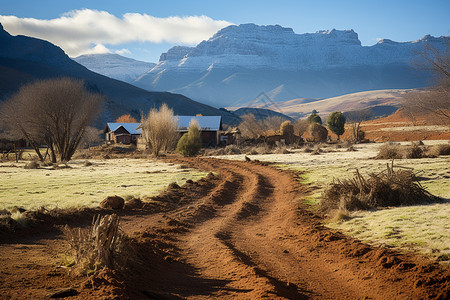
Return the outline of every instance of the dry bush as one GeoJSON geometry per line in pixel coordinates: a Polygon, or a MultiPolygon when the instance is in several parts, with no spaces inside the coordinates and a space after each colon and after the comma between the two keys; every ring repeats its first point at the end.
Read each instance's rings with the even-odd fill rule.
{"type": "Polygon", "coordinates": [[[138,122],[135,118],[130,115],[132,114],[124,114],[117,118],[115,122],[120,123],[138,123],[138,122]]]}
{"type": "Polygon", "coordinates": [[[351,211],[358,210],[366,210],[374,208],[394,206],[411,205],[442,201],[439,197],[434,196],[424,189],[418,181],[412,169],[406,168],[398,168],[395,171],[393,163],[391,165],[387,164],[387,169],[379,174],[372,173],[365,178],[356,170],[354,178],[345,179],[334,179],[333,183],[324,191],[320,205],[321,210],[327,212],[335,210],[351,211]]]}
{"type": "Polygon", "coordinates": [[[429,147],[423,146],[423,143],[419,142],[414,142],[409,145],[402,146],[398,144],[388,143],[381,146],[378,154],[375,159],[403,159],[401,158],[411,159],[431,157],[436,157],[442,155],[450,155],[450,144],[445,144],[437,145],[429,147]]]}
{"type": "Polygon", "coordinates": [[[324,127],[322,125],[315,123],[309,124],[308,131],[313,138],[314,141],[317,142],[324,142],[327,140],[328,134],[328,130],[324,127]]]}
{"type": "Polygon", "coordinates": [[[205,149],[204,154],[206,156],[219,156],[226,155],[225,150],[225,148],[219,148],[215,149],[205,149]]]}
{"type": "Polygon", "coordinates": [[[175,118],[173,110],[168,107],[164,102],[158,110],[154,108],[150,110],[148,117],[142,116],[142,136],[148,150],[149,148],[154,156],[159,156],[160,151],[167,151],[175,148],[179,135],[177,131],[178,126],[177,119],[175,118]]]}
{"type": "Polygon", "coordinates": [[[238,146],[234,145],[227,145],[224,150],[227,155],[236,154],[240,154],[242,153],[241,150],[238,146]]]}
{"type": "Polygon", "coordinates": [[[214,156],[229,155],[242,154],[242,150],[237,146],[232,144],[231,145],[227,145],[227,146],[223,148],[211,149],[206,149],[204,155],[209,156],[214,156]]]}
{"type": "Polygon", "coordinates": [[[276,134],[280,128],[281,124],[286,120],[282,118],[277,116],[269,117],[265,119],[257,120],[253,114],[248,114],[241,117],[242,121],[239,125],[239,129],[241,130],[242,137],[247,138],[256,138],[263,135],[272,134],[276,134]]]}
{"type": "Polygon", "coordinates": [[[282,146],[274,148],[271,152],[273,154],[289,154],[293,153],[286,148],[288,147],[282,146]]]}
{"type": "Polygon", "coordinates": [[[101,217],[100,215],[94,216],[91,228],[70,228],[66,225],[64,230],[65,236],[74,254],[74,260],[78,271],[85,274],[97,271],[103,268],[107,268],[115,270],[122,270],[126,265],[132,253],[130,250],[130,240],[121,229],[119,225],[119,217],[114,214],[101,217]]]}
{"type": "Polygon", "coordinates": [[[257,150],[253,147],[249,149],[246,153],[248,155],[257,155],[259,154],[257,150]]]}
{"type": "Polygon", "coordinates": [[[407,159],[416,158],[420,158],[424,157],[424,152],[422,148],[417,144],[412,143],[414,144],[405,147],[404,146],[403,151],[404,158],[409,158],[407,159]]]}
{"type": "Polygon", "coordinates": [[[299,136],[303,136],[306,131],[307,131],[309,124],[306,120],[298,120],[293,124],[294,128],[294,132],[298,134],[299,136]]]}
{"type": "Polygon", "coordinates": [[[35,161],[32,161],[30,162],[26,164],[25,163],[24,169],[38,169],[40,167],[39,163],[35,161]]]}
{"type": "Polygon", "coordinates": [[[267,145],[258,145],[260,146],[251,147],[247,149],[246,154],[249,155],[258,155],[267,154],[271,154],[272,152],[271,148],[267,145]]]}
{"type": "Polygon", "coordinates": [[[441,144],[437,145],[434,145],[429,148],[427,152],[428,155],[431,156],[435,157],[443,155],[450,155],[450,144],[441,144]]]}
{"type": "Polygon", "coordinates": [[[377,154],[376,159],[400,159],[403,157],[402,152],[402,146],[399,144],[390,143],[386,143],[381,146],[380,145],[378,156],[377,154]]]}
{"type": "Polygon", "coordinates": [[[315,150],[313,149],[308,145],[304,148],[304,152],[307,153],[311,153],[315,150]]]}
{"type": "Polygon", "coordinates": [[[320,147],[320,145],[317,145],[311,153],[311,155],[319,155],[323,152],[324,152],[320,147]]]}

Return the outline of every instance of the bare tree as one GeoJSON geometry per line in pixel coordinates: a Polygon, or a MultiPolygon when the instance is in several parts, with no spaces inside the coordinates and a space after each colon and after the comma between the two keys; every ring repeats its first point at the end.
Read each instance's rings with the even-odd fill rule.
{"type": "Polygon", "coordinates": [[[294,125],[294,129],[296,133],[300,136],[303,136],[306,131],[307,131],[310,124],[307,120],[298,120],[292,125],[294,125]]]}
{"type": "Polygon", "coordinates": [[[447,124],[450,120],[450,51],[448,46],[443,52],[439,52],[437,49],[430,45],[425,45],[425,47],[422,51],[418,52],[418,59],[412,63],[418,68],[425,71],[432,71],[437,79],[437,83],[433,87],[420,91],[411,92],[405,95],[403,103],[404,110],[409,118],[415,123],[416,116],[427,112],[432,113],[440,118],[447,124]]]}
{"type": "Polygon", "coordinates": [[[350,124],[352,131],[353,139],[355,143],[357,143],[364,139],[365,135],[364,131],[361,128],[361,123],[365,120],[366,120],[370,119],[371,115],[371,113],[367,110],[361,110],[357,111],[354,111],[346,113],[346,117],[348,121],[348,124],[350,124]]]}
{"type": "Polygon", "coordinates": [[[159,110],[155,108],[151,109],[148,116],[142,116],[141,121],[142,135],[148,149],[150,149],[154,156],[159,156],[160,151],[166,151],[174,148],[179,137],[177,130],[178,126],[176,117],[174,115],[173,110],[168,107],[167,104],[163,103],[159,110]]]}
{"type": "Polygon", "coordinates": [[[253,114],[249,114],[241,116],[242,122],[238,125],[241,131],[243,136],[251,138],[256,138],[270,133],[273,134],[278,132],[282,123],[286,120],[278,116],[273,116],[263,119],[257,120],[253,114]]]}
{"type": "Polygon", "coordinates": [[[424,48],[420,51],[417,51],[418,58],[412,62],[413,66],[421,70],[428,71],[432,71],[436,75],[450,79],[450,55],[449,44],[446,48],[443,53],[439,51],[430,44],[425,44],[424,48]]]}
{"type": "Polygon", "coordinates": [[[255,116],[252,114],[246,114],[248,115],[241,116],[242,121],[239,125],[239,129],[240,129],[242,134],[244,137],[255,138],[259,136],[264,134],[265,130],[264,126],[256,120],[255,116]]]}
{"type": "Polygon", "coordinates": [[[100,94],[92,93],[86,90],[83,81],[69,78],[62,78],[37,81],[24,86],[10,99],[4,103],[0,109],[0,117],[6,125],[10,136],[17,138],[24,138],[33,148],[42,162],[44,158],[39,148],[42,143],[46,143],[53,162],[59,157],[60,161],[69,161],[75,152],[85,132],[86,128],[99,113],[104,99],[100,94]]]}
{"type": "Polygon", "coordinates": [[[450,120],[450,79],[442,78],[439,84],[425,90],[420,90],[407,93],[403,99],[403,107],[405,112],[414,125],[417,116],[427,112],[431,113],[442,119],[447,124],[450,120]]]}
{"type": "Polygon", "coordinates": [[[89,148],[94,145],[99,143],[103,140],[101,138],[102,130],[100,130],[94,127],[90,126],[89,125],[86,129],[81,142],[83,146],[89,148]]]}
{"type": "Polygon", "coordinates": [[[130,115],[132,114],[124,114],[117,118],[116,121],[118,123],[138,123],[138,122],[135,118],[130,115]]]}

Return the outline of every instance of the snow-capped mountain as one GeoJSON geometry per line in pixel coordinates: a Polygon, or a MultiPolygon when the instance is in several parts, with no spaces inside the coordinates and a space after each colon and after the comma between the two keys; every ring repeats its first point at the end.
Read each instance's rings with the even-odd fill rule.
{"type": "Polygon", "coordinates": [[[157,64],[147,62],[139,61],[116,54],[91,54],[89,55],[82,55],[74,58],[75,61],[84,66],[90,70],[103,75],[126,82],[133,83],[138,78],[152,69],[157,64]]]}
{"type": "Polygon", "coordinates": [[[422,87],[430,84],[430,74],[421,73],[411,67],[410,62],[415,58],[416,50],[420,50],[428,42],[441,52],[450,43],[450,38],[426,36],[416,41],[399,43],[388,40],[382,40],[370,47],[361,46],[357,33],[352,30],[339,30],[319,31],[315,33],[297,34],[290,28],[285,28],[278,25],[260,26],[253,24],[236,25],[230,26],[219,31],[207,41],[203,41],[195,47],[174,47],[161,55],[158,65],[136,81],[136,85],[151,90],[166,90],[184,94],[194,99],[218,106],[234,106],[248,103],[263,91],[276,101],[310,97],[319,98],[330,97],[360,91],[393,88],[409,88],[422,87]]]}

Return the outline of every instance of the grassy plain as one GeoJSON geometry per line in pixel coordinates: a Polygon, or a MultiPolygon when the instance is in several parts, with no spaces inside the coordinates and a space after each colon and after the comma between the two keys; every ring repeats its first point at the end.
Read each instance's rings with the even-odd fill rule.
{"type": "Polygon", "coordinates": [[[76,160],[69,162],[70,168],[58,169],[54,170],[50,168],[30,169],[24,169],[25,162],[13,163],[0,163],[0,209],[10,209],[17,206],[27,209],[35,209],[43,206],[47,208],[62,208],[87,206],[91,207],[96,206],[107,196],[116,195],[126,198],[134,196],[138,197],[158,195],[171,182],[182,184],[188,179],[197,180],[206,175],[206,173],[191,169],[182,168],[173,164],[145,159],[112,159],[110,160],[89,160],[93,164],[85,167],[84,160],[76,160]]]}
{"type": "MultiPolygon", "coordinates": [[[[328,226],[342,231],[364,241],[375,244],[381,244],[396,248],[416,251],[441,260],[450,261],[450,156],[442,156],[437,158],[409,159],[401,159],[395,160],[394,165],[413,168],[416,173],[421,179],[421,184],[433,194],[444,198],[446,202],[439,204],[424,205],[392,208],[373,211],[360,211],[352,212],[348,221],[331,222],[327,223],[328,226]]],[[[301,149],[294,149],[292,154],[246,155],[251,158],[275,163],[279,168],[294,170],[303,172],[302,182],[310,186],[313,192],[304,199],[305,203],[311,205],[312,210],[320,200],[321,195],[328,184],[332,182],[334,178],[345,178],[352,177],[357,168],[361,174],[377,173],[386,169],[386,164],[391,163],[391,160],[378,160],[372,159],[377,155],[380,144],[363,144],[354,146],[357,151],[348,151],[344,148],[337,148],[329,146],[323,148],[324,152],[318,155],[307,154],[301,149]]],[[[244,155],[229,155],[221,158],[244,160],[244,155]]],[[[447,143],[445,141],[425,141],[426,145],[447,143]]]]}

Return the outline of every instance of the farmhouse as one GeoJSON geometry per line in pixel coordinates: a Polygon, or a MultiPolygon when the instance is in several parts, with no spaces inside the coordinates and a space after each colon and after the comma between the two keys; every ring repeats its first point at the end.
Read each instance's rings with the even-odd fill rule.
{"type": "Polygon", "coordinates": [[[193,120],[195,120],[198,122],[201,132],[201,137],[203,146],[217,146],[220,141],[220,132],[222,129],[222,121],[221,116],[176,116],[178,123],[178,130],[181,135],[188,132],[189,123],[193,120]]]}
{"type": "Polygon", "coordinates": [[[142,133],[142,129],[137,127],[141,124],[137,123],[107,123],[103,133],[105,134],[107,144],[108,143],[113,143],[132,144],[136,144],[138,138],[142,133]]]}
{"type": "MultiPolygon", "coordinates": [[[[206,147],[211,146],[217,146],[220,142],[220,132],[222,129],[222,123],[221,116],[175,116],[178,124],[178,131],[181,137],[184,133],[188,132],[189,123],[194,119],[198,122],[201,132],[202,145],[206,147]]],[[[104,132],[107,143],[137,144],[138,138],[142,136],[142,128],[140,123],[107,123],[104,132]]]]}

